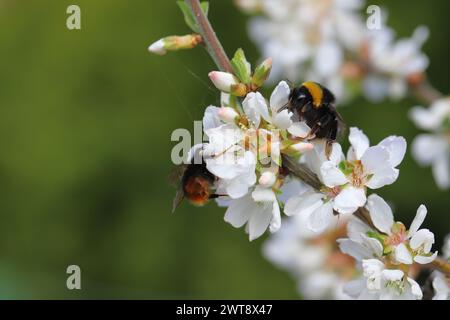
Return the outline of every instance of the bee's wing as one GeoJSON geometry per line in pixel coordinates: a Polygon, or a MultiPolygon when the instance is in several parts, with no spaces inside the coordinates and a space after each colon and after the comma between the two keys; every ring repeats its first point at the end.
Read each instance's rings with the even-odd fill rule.
{"type": "Polygon", "coordinates": [[[168,177],[168,183],[173,186],[177,188],[178,188],[181,182],[184,172],[186,171],[187,165],[183,164],[182,164],[173,168],[170,173],[168,177]]]}
{"type": "Polygon", "coordinates": [[[334,110],[338,123],[337,140],[341,140],[341,139],[345,134],[347,131],[347,126],[344,121],[343,118],[337,110],[335,106],[334,105],[330,105],[330,107],[334,110]]]}
{"type": "Polygon", "coordinates": [[[186,165],[182,164],[177,166],[172,169],[168,177],[168,183],[177,188],[177,191],[172,203],[172,212],[174,212],[181,202],[183,200],[184,196],[183,188],[181,184],[182,182],[182,178],[186,170],[188,165],[186,165]]]}
{"type": "Polygon", "coordinates": [[[172,214],[180,204],[184,198],[184,193],[182,187],[180,187],[177,191],[172,203],[172,214]]]}

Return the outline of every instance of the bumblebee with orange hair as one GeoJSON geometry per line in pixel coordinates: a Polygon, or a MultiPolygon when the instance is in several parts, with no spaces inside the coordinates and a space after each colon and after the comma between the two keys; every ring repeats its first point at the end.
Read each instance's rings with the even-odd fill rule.
{"type": "Polygon", "coordinates": [[[219,197],[219,195],[213,193],[213,188],[217,178],[207,170],[206,165],[202,157],[201,163],[195,163],[194,158],[192,158],[189,163],[178,166],[172,173],[170,178],[172,182],[176,183],[178,189],[173,202],[172,212],[173,213],[185,197],[191,204],[198,206],[203,206],[211,199],[219,197]]]}

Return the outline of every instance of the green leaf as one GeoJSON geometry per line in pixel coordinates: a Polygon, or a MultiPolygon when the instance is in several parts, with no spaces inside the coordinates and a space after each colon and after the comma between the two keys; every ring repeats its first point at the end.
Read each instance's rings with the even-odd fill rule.
{"type": "MultiPolygon", "coordinates": [[[[183,13],[186,24],[196,33],[200,33],[200,30],[196,22],[196,20],[189,6],[183,1],[177,1],[177,3],[183,13]]],[[[202,10],[207,17],[209,10],[209,2],[204,1],[200,4],[202,10]]]]}
{"type": "Polygon", "coordinates": [[[194,16],[191,11],[191,10],[187,4],[183,1],[177,1],[177,3],[181,10],[184,16],[185,21],[186,23],[194,32],[199,33],[199,29],[196,23],[195,17],[194,16]]]}
{"type": "Polygon", "coordinates": [[[236,52],[231,62],[232,67],[235,74],[241,82],[245,84],[249,84],[251,81],[251,67],[245,56],[244,52],[241,48],[236,51],[236,52]]]}
{"type": "Polygon", "coordinates": [[[209,2],[207,1],[203,1],[205,2],[201,2],[201,8],[207,18],[209,11],[209,2]]]}

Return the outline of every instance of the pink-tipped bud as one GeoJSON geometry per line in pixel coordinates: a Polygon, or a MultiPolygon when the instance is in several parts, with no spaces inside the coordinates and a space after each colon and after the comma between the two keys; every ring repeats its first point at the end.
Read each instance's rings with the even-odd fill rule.
{"type": "Polygon", "coordinates": [[[164,39],[159,39],[159,40],[155,42],[148,47],[148,51],[155,54],[161,55],[165,55],[167,52],[165,48],[164,39]]]}
{"type": "Polygon", "coordinates": [[[267,171],[262,173],[258,181],[261,186],[266,187],[270,187],[275,184],[276,180],[276,176],[273,172],[267,171]]]}
{"type": "Polygon", "coordinates": [[[221,120],[227,123],[231,123],[234,122],[239,115],[233,108],[229,107],[221,107],[218,112],[218,115],[221,120]]]}
{"type": "Polygon", "coordinates": [[[311,143],[304,142],[300,142],[291,146],[294,150],[300,152],[300,153],[304,153],[312,150],[313,148],[314,150],[314,145],[311,143]]]}
{"type": "Polygon", "coordinates": [[[215,71],[213,71],[209,73],[209,77],[215,86],[215,87],[221,91],[229,93],[231,92],[233,87],[239,84],[239,82],[237,78],[233,75],[229,73],[225,72],[215,71]]]}

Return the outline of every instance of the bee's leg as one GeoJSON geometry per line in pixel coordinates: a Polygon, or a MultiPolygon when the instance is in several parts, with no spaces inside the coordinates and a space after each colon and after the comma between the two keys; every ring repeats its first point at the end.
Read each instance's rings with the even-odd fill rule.
{"type": "Polygon", "coordinates": [[[331,117],[327,114],[325,114],[317,121],[311,129],[306,139],[309,139],[315,136],[317,132],[321,129],[325,128],[330,123],[331,119],[331,117]]]}
{"type": "Polygon", "coordinates": [[[209,199],[215,199],[220,197],[224,197],[228,195],[223,195],[212,193],[214,194],[210,194],[209,197],[209,199]]]}

